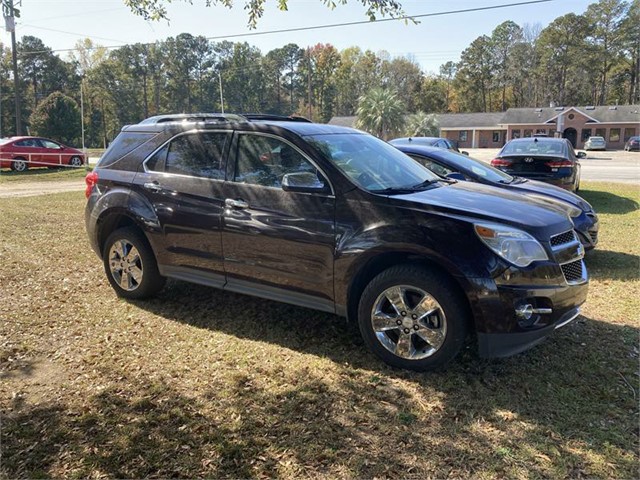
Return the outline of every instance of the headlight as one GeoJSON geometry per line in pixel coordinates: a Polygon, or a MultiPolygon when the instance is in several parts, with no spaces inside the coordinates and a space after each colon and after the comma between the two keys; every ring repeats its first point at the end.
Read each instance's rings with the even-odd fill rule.
{"type": "Polygon", "coordinates": [[[542,195],[532,194],[528,194],[529,197],[532,197],[545,203],[556,206],[564,209],[568,213],[571,218],[576,218],[582,214],[582,210],[579,208],[565,201],[542,195]]]}
{"type": "Polygon", "coordinates": [[[547,260],[548,257],[542,245],[533,237],[529,234],[516,228],[495,224],[474,224],[474,229],[479,238],[495,253],[509,262],[519,267],[525,267],[538,260],[547,260]]]}

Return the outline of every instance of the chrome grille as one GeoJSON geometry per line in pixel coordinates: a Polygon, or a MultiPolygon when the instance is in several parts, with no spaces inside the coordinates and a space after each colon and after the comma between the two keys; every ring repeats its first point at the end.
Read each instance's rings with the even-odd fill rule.
{"type": "Polygon", "coordinates": [[[578,260],[560,266],[567,282],[568,283],[574,283],[578,281],[582,280],[582,270],[583,272],[582,260],[578,260]]]}
{"type": "Polygon", "coordinates": [[[573,229],[569,231],[565,232],[551,237],[550,242],[552,247],[553,247],[573,242],[576,238],[573,229]]]}

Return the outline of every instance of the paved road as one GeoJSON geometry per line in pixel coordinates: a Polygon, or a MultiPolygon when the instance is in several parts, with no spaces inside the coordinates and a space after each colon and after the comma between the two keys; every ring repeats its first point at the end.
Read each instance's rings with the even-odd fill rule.
{"type": "MultiPolygon", "coordinates": [[[[581,180],[586,181],[619,182],[640,185],[640,152],[605,151],[607,152],[588,152],[588,157],[581,160],[582,168],[581,180]]],[[[83,179],[50,182],[13,182],[0,184],[0,198],[34,196],[53,193],[84,190],[85,184],[83,179]]],[[[488,162],[498,153],[498,149],[468,149],[470,156],[488,162]]]]}

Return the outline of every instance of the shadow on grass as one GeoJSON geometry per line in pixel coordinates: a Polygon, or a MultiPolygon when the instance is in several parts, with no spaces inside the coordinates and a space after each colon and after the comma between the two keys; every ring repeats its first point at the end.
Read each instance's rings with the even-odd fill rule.
{"type": "Polygon", "coordinates": [[[264,372],[242,369],[223,385],[213,384],[204,395],[190,397],[167,381],[113,376],[108,389],[87,398],[80,406],[14,404],[3,417],[3,467],[8,478],[49,476],[138,478],[143,477],[232,477],[236,478],[320,476],[362,477],[453,476],[517,476],[517,472],[533,477],[632,477],[637,465],[637,403],[626,378],[637,361],[628,357],[636,343],[639,330],[582,318],[527,354],[497,361],[480,360],[468,350],[445,372],[418,374],[390,369],[352,343],[338,318],[299,308],[185,284],[172,285],[160,300],[141,305],[163,316],[190,325],[331,358],[341,371],[337,381],[325,378],[322,371],[306,369],[283,381],[284,389],[265,388],[264,372]]]}
{"type": "Polygon", "coordinates": [[[626,214],[638,210],[639,206],[638,202],[632,198],[620,196],[606,191],[594,190],[580,190],[580,195],[591,204],[597,213],[606,214],[626,214]]]}
{"type": "Polygon", "coordinates": [[[594,279],[605,280],[637,280],[640,276],[640,256],[616,251],[602,250],[597,248],[588,252],[585,258],[590,277],[594,279]]]}

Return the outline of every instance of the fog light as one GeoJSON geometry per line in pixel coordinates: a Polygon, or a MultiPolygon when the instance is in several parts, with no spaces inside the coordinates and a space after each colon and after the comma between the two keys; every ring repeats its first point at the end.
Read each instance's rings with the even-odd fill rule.
{"type": "Polygon", "coordinates": [[[535,308],[530,304],[526,304],[520,306],[515,309],[515,313],[518,318],[526,320],[529,320],[534,314],[539,315],[547,315],[552,313],[552,308],[535,308]]]}
{"type": "Polygon", "coordinates": [[[522,319],[529,320],[532,316],[534,312],[533,306],[530,304],[525,304],[527,305],[522,305],[516,308],[515,312],[517,317],[522,319]]]}

